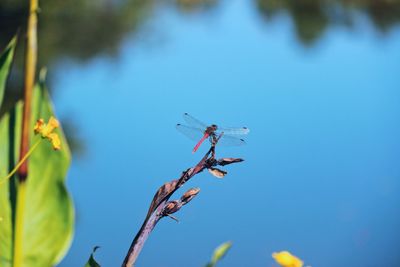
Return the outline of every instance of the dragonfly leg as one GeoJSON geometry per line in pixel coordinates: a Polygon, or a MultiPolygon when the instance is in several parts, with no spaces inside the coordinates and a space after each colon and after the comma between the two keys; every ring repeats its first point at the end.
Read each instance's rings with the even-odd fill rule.
{"type": "Polygon", "coordinates": [[[210,138],[210,141],[213,147],[214,146],[216,145],[218,140],[216,134],[214,133],[212,134],[211,134],[209,138],[210,138]]]}

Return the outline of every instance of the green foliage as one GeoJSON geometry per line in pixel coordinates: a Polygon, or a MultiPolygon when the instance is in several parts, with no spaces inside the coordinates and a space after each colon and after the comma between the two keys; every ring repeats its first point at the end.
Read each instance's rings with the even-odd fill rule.
{"type": "Polygon", "coordinates": [[[95,251],[99,248],[99,246],[95,246],[97,247],[94,247],[93,251],[90,256],[88,261],[85,265],[84,267],[100,267],[100,264],[96,262],[95,258],[94,260],[94,255],[95,251]]]}
{"type": "MultiPolygon", "coordinates": [[[[69,248],[73,235],[74,212],[72,201],[67,191],[64,183],[70,162],[70,152],[64,135],[61,129],[56,131],[59,135],[62,142],[62,148],[59,152],[53,150],[50,143],[42,141],[28,160],[28,171],[24,220],[22,256],[24,267],[43,267],[56,265],[63,257],[69,248]]],[[[6,113],[0,120],[0,177],[4,177],[13,167],[18,162],[20,142],[22,114],[22,103],[18,103],[15,107],[6,113]]],[[[16,181],[15,177],[0,186],[0,266],[4,267],[11,266],[12,257],[16,207],[15,203],[17,191],[16,181]]],[[[38,137],[33,134],[33,125],[38,118],[42,118],[47,121],[50,116],[54,115],[52,105],[47,90],[43,83],[34,87],[32,103],[32,112],[30,120],[31,130],[31,145],[38,137]]]]}
{"type": "Polygon", "coordinates": [[[4,95],[5,87],[10,68],[13,60],[16,43],[16,37],[14,37],[10,42],[7,47],[4,51],[0,56],[0,108],[2,103],[4,95]]]}
{"type": "Polygon", "coordinates": [[[206,267],[215,267],[218,262],[224,257],[230,248],[231,248],[232,244],[231,242],[226,242],[222,244],[215,249],[210,263],[207,264],[206,267]]]}

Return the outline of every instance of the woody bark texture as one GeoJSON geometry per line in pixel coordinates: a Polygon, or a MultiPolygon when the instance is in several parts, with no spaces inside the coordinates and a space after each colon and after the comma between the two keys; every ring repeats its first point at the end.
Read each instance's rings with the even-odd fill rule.
{"type": "Polygon", "coordinates": [[[190,168],[183,172],[179,178],[166,183],[160,187],[154,196],[145,219],[140,229],[133,240],[121,267],[130,267],[134,265],[143,247],[145,242],[154,228],[161,218],[166,217],[170,217],[175,220],[177,219],[172,214],[178,211],[181,207],[189,202],[199,193],[200,189],[198,188],[194,188],[190,189],[182,195],[180,199],[169,201],[169,198],[182,186],[194,176],[207,168],[210,172],[210,173],[219,178],[222,178],[227,173],[214,167],[219,166],[223,166],[234,163],[242,162],[244,159],[236,158],[224,158],[216,160],[215,157],[215,147],[216,143],[213,143],[207,153],[203,157],[195,166],[190,168]]]}

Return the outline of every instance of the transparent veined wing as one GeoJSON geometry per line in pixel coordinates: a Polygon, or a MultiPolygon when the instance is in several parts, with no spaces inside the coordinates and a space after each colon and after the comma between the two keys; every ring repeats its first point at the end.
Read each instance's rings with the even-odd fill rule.
{"type": "Polygon", "coordinates": [[[194,127],[202,129],[204,131],[208,126],[208,125],[195,118],[187,113],[184,113],[183,115],[183,119],[190,125],[194,127]]]}
{"type": "Polygon", "coordinates": [[[224,132],[224,134],[229,135],[247,135],[250,131],[250,129],[246,127],[236,127],[238,128],[232,127],[218,127],[218,132],[224,132]]]}
{"type": "Polygon", "coordinates": [[[199,141],[204,135],[204,133],[202,129],[196,127],[192,127],[180,124],[176,124],[176,129],[184,135],[191,139],[195,141],[199,141]]]}
{"type": "Polygon", "coordinates": [[[242,139],[234,136],[224,135],[220,138],[220,139],[217,144],[217,146],[241,146],[246,144],[245,140],[242,139]]]}

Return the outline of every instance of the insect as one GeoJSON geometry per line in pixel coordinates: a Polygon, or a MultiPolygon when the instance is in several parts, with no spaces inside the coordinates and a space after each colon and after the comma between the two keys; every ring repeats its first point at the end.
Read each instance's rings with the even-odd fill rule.
{"type": "Polygon", "coordinates": [[[229,128],[220,127],[215,124],[208,125],[195,118],[187,113],[184,113],[183,118],[188,125],[178,124],[176,126],[177,130],[189,138],[198,142],[193,149],[193,153],[196,152],[203,142],[208,138],[211,143],[215,143],[219,137],[218,144],[222,145],[231,146],[240,146],[245,144],[245,142],[242,138],[243,136],[248,134],[250,130],[246,127],[227,127],[229,128]]]}

